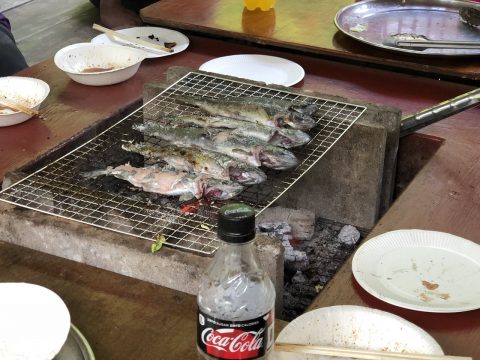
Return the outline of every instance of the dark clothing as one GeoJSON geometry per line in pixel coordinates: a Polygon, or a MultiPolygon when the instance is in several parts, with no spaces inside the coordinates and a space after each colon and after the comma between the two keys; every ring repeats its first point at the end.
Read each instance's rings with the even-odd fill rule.
{"type": "Polygon", "coordinates": [[[7,76],[12,75],[28,66],[21,52],[17,47],[13,36],[10,30],[10,24],[6,18],[0,12],[0,76],[7,76]]]}
{"type": "Polygon", "coordinates": [[[0,25],[3,25],[6,29],[11,30],[11,26],[9,21],[1,12],[0,14],[0,25]]]}
{"type": "MultiPolygon", "coordinates": [[[[130,10],[132,10],[138,13],[141,9],[154,3],[158,1],[159,0],[137,0],[139,1],[133,0],[123,0],[122,3],[124,7],[130,10]]],[[[100,1],[101,0],[90,0],[90,2],[94,4],[97,7],[99,7],[100,1]]]]}

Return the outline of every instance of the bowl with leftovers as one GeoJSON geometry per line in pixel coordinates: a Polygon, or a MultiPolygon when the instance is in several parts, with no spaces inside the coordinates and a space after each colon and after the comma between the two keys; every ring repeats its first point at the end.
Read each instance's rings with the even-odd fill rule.
{"type": "Polygon", "coordinates": [[[45,82],[38,79],[26,77],[12,76],[0,77],[0,127],[15,125],[23,122],[29,119],[37,113],[41,104],[49,94],[50,90],[49,85],[45,82]]]}
{"type": "Polygon", "coordinates": [[[143,50],[110,44],[77,43],[63,48],[55,54],[54,61],[57,67],[65,72],[72,80],[85,85],[96,86],[100,86],[116,84],[124,81],[132,77],[137,71],[141,63],[146,58],[146,54],[143,50]]]}

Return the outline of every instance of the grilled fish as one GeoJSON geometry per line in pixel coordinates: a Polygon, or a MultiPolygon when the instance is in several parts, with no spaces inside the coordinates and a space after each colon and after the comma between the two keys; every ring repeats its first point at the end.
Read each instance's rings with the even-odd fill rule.
{"type": "Polygon", "coordinates": [[[246,185],[251,185],[260,183],[266,180],[266,176],[260,169],[234,159],[231,157],[220,153],[191,148],[181,148],[173,145],[161,146],[157,146],[146,143],[138,143],[136,144],[126,144],[122,145],[123,149],[131,152],[135,152],[155,161],[163,160],[178,171],[183,171],[193,173],[210,175],[215,178],[236,181],[246,185]]]}
{"type": "Polygon", "coordinates": [[[269,99],[257,97],[247,97],[220,99],[207,98],[195,96],[177,95],[175,98],[177,102],[188,105],[192,105],[197,107],[211,115],[217,115],[260,124],[273,127],[288,127],[301,130],[309,130],[315,126],[316,122],[312,116],[319,110],[316,104],[301,104],[297,105],[287,101],[278,99],[269,99]]]}
{"type": "Polygon", "coordinates": [[[234,134],[230,131],[221,131],[213,129],[195,128],[177,128],[165,126],[156,122],[147,122],[142,124],[135,124],[133,128],[147,135],[157,137],[169,142],[174,145],[192,147],[197,147],[205,150],[219,152],[248,163],[254,166],[265,166],[272,169],[281,170],[287,169],[296,166],[298,162],[297,158],[288,150],[269,144],[257,139],[249,137],[244,137],[234,134]]]}
{"type": "Polygon", "coordinates": [[[224,200],[229,199],[239,194],[244,189],[241,185],[233,181],[210,178],[205,175],[196,175],[183,172],[170,172],[162,171],[153,166],[141,168],[133,167],[129,164],[113,167],[109,167],[103,170],[98,170],[82,173],[82,177],[93,178],[104,175],[111,175],[123,180],[125,180],[147,192],[159,193],[163,195],[176,196],[180,195],[180,200],[187,200],[194,197],[198,199],[203,197],[209,200],[224,200]]]}
{"type": "Polygon", "coordinates": [[[310,141],[310,136],[301,130],[284,128],[279,128],[252,123],[241,120],[234,119],[221,116],[209,115],[204,116],[200,115],[180,115],[167,120],[169,125],[174,126],[180,126],[192,124],[202,127],[223,128],[232,129],[232,133],[244,136],[251,136],[277,146],[288,148],[304,145],[310,141]]]}

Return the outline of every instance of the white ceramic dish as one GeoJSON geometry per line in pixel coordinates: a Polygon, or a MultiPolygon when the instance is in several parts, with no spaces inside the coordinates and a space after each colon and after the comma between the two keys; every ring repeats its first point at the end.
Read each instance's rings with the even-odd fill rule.
{"type": "Polygon", "coordinates": [[[78,43],[66,47],[60,50],[55,54],[54,61],[57,67],[64,71],[73,80],[84,85],[99,86],[110,85],[122,82],[132,77],[137,71],[141,63],[146,58],[146,52],[141,50],[117,45],[109,44],[78,43]]]}
{"type": "MultiPolygon", "coordinates": [[[[189,39],[183,34],[177,31],[158,27],[134,27],[132,28],[122,29],[117,31],[123,34],[146,41],[150,42],[157,45],[164,45],[164,42],[175,42],[176,44],[173,48],[173,53],[153,52],[149,52],[148,48],[139,47],[147,52],[147,58],[155,58],[177,54],[185,50],[189,45],[189,39]]],[[[127,42],[120,39],[110,38],[105,34],[102,34],[95,37],[91,40],[92,43],[111,44],[119,44],[125,46],[129,46],[127,42]]]]}
{"type": "Polygon", "coordinates": [[[70,314],[65,304],[59,296],[45,287],[26,283],[0,283],[0,359],[19,359],[26,360],[51,359],[60,351],[66,340],[70,330],[70,314]]]}
{"type": "MultiPolygon", "coordinates": [[[[43,81],[38,79],[25,77],[10,76],[0,78],[0,98],[4,98],[18,103],[33,109],[37,110],[48,95],[50,91],[48,84],[43,81]]],[[[31,118],[33,116],[22,112],[18,112],[10,109],[0,110],[0,127],[15,125],[23,122],[31,118]]]]}
{"type": "Polygon", "coordinates": [[[291,86],[302,80],[305,75],[304,69],[296,63],[289,60],[277,57],[264,55],[248,54],[246,55],[235,55],[222,57],[211,60],[201,65],[199,70],[231,76],[272,84],[287,86],[291,86]]]}
{"type": "Polygon", "coordinates": [[[448,313],[472,310],[480,308],[480,246],[471,241],[449,234],[441,232],[421,230],[399,230],[385,233],[369,240],[358,249],[353,257],[352,266],[353,275],[359,284],[372,295],[388,303],[409,309],[430,312],[448,313]]]}
{"type": "MultiPolygon", "coordinates": [[[[424,330],[402,318],[384,311],[358,306],[350,306],[346,305],[321,308],[307,312],[289,323],[281,332],[275,341],[279,342],[312,345],[324,345],[369,350],[399,352],[406,352],[435,355],[443,355],[443,351],[437,342],[424,330]]],[[[315,355],[310,355],[280,352],[274,352],[274,359],[286,360],[305,359],[318,359],[331,358],[315,355]]]]}

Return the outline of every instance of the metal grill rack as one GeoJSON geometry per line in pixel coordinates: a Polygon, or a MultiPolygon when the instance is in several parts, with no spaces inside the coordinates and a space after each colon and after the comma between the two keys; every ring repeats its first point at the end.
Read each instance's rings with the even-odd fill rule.
{"type": "Polygon", "coordinates": [[[196,214],[182,214],[176,206],[158,204],[142,199],[101,191],[84,186],[78,168],[79,161],[86,162],[90,158],[124,142],[132,140],[132,123],[142,122],[144,117],[154,118],[161,114],[195,113],[196,109],[175,103],[171,96],[184,94],[223,98],[228,97],[246,97],[250,96],[282,99],[299,103],[303,102],[314,103],[320,108],[317,114],[317,125],[310,133],[312,140],[306,145],[293,151],[301,163],[294,169],[287,171],[267,171],[267,181],[263,184],[247,187],[235,200],[251,204],[259,213],[269,206],[285,192],[318,161],[365,111],[365,107],[341,102],[303,95],[283,90],[274,89],[196,72],[191,72],[163,91],[148,103],[78,148],[0,192],[0,200],[31,209],[118,232],[154,241],[164,234],[167,245],[207,255],[214,254],[219,244],[215,237],[215,220],[218,206],[211,205],[209,211],[196,214]]]}

